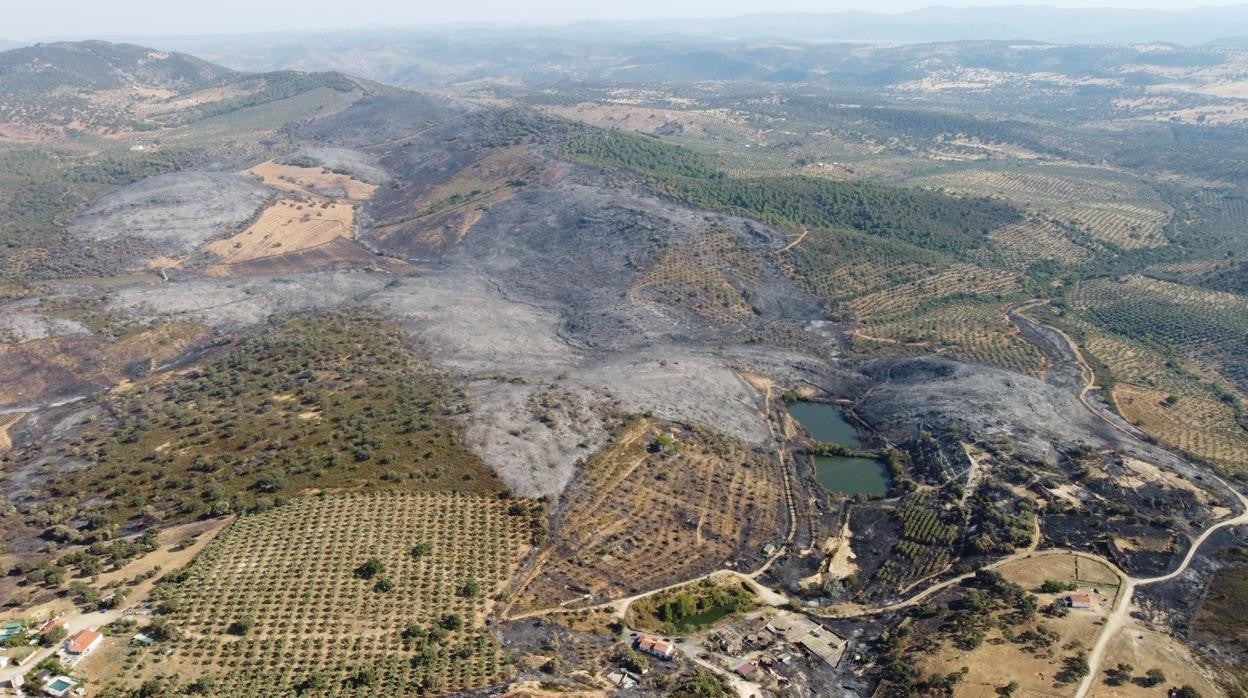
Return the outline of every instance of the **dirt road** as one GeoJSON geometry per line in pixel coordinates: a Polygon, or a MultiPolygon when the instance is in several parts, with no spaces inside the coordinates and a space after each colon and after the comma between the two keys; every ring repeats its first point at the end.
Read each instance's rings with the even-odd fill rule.
{"type": "MultiPolygon", "coordinates": [[[[1097,558],[1116,571],[1123,580],[1114,608],[1104,624],[1095,644],[1088,656],[1090,671],[1082,680],[1075,694],[1076,698],[1086,697],[1098,679],[1107,649],[1115,636],[1122,630],[1128,618],[1135,589],[1141,586],[1163,582],[1173,579],[1186,571],[1202,545],[1213,533],[1224,528],[1248,524],[1248,497],[1215,475],[1205,472],[1238,500],[1240,511],[1238,515],[1212,524],[1193,540],[1182,562],[1172,571],[1164,575],[1148,578],[1136,578],[1127,575],[1107,560],[1097,558]]],[[[1065,347],[1057,347],[1059,353],[1072,359],[1079,368],[1080,380],[1078,399],[1088,411],[1115,430],[1133,439],[1141,439],[1147,436],[1138,429],[1128,424],[1117,415],[1107,415],[1101,405],[1089,399],[1088,394],[1095,389],[1095,373],[1074,340],[1062,330],[1045,324],[1026,314],[1027,310],[1046,304],[1047,300],[1033,300],[1013,306],[1007,310],[1007,316],[1023,331],[1031,330],[1033,339],[1051,340],[1055,336],[1065,347]]]]}
{"type": "Polygon", "coordinates": [[[1222,485],[1234,493],[1240,502],[1241,513],[1236,516],[1211,525],[1194,540],[1183,560],[1174,570],[1164,575],[1147,578],[1135,578],[1123,575],[1123,581],[1116,605],[1104,625],[1095,645],[1088,656],[1089,673],[1082,680],[1075,695],[1076,698],[1085,698],[1096,682],[1109,645],[1125,624],[1128,618],[1133,594],[1138,587],[1167,581],[1176,578],[1187,570],[1202,544],[1214,533],[1224,528],[1248,524],[1248,498],[1219,479],[1222,485]]]}

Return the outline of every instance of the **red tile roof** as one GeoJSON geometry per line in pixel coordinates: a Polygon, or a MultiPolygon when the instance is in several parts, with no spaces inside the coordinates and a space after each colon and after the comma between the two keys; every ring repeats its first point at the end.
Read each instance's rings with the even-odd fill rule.
{"type": "Polygon", "coordinates": [[[81,654],[87,651],[98,638],[102,637],[100,633],[89,629],[85,629],[75,634],[70,640],[67,647],[67,651],[72,654],[81,654]]]}
{"type": "Polygon", "coordinates": [[[46,636],[57,628],[65,625],[65,621],[59,618],[55,618],[45,622],[39,629],[39,634],[46,636]]]}
{"type": "Polygon", "coordinates": [[[736,673],[744,678],[747,678],[757,671],[757,666],[751,662],[747,662],[742,664],[734,669],[736,673]]]}

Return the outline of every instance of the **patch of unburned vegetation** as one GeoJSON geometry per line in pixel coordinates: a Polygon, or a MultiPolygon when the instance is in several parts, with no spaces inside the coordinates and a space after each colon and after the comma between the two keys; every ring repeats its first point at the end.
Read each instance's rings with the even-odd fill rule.
{"type": "Polygon", "coordinates": [[[355,208],[354,204],[325,201],[306,201],[286,198],[266,209],[253,224],[241,232],[229,238],[208,243],[201,248],[227,263],[243,262],[310,249],[330,242],[338,238],[353,238],[355,227],[355,208]]]}
{"type": "Polygon", "coordinates": [[[177,523],[205,516],[267,508],[288,497],[310,490],[369,489],[499,492],[502,484],[459,440],[459,428],[452,417],[466,409],[461,392],[420,357],[406,335],[367,311],[295,318],[258,336],[241,340],[207,364],[171,379],[141,382],[100,402],[106,416],[83,425],[73,439],[60,439],[22,454],[11,470],[22,470],[24,461],[43,464],[42,491],[58,505],[26,511],[29,521],[45,528],[90,517],[98,526],[177,523]],[[56,464],[91,461],[90,467],[63,471],[56,464]]]}
{"type": "Polygon", "coordinates": [[[376,191],[377,185],[358,180],[345,171],[334,171],[329,168],[280,163],[275,161],[268,161],[249,169],[248,173],[258,176],[269,187],[282,191],[307,195],[316,195],[334,198],[344,198],[355,202],[370,200],[376,191]]]}
{"type": "Polygon", "coordinates": [[[513,672],[510,659],[484,625],[494,597],[529,542],[539,509],[532,502],[465,493],[406,493],[393,491],[305,498],[263,513],[241,517],[204,550],[188,568],[166,575],[154,593],[158,624],[170,639],[156,648],[141,650],[127,658],[127,680],[136,684],[155,674],[182,674],[176,686],[167,682],[161,695],[174,695],[188,680],[201,683],[202,693],[215,696],[304,694],[350,696],[441,694],[484,688],[505,682],[513,672]]]}
{"type": "Polygon", "coordinates": [[[730,576],[719,579],[708,579],[639,599],[630,605],[627,619],[629,627],[668,634],[680,634],[708,627],[735,614],[750,611],[756,604],[755,594],[747,584],[730,576]]]}

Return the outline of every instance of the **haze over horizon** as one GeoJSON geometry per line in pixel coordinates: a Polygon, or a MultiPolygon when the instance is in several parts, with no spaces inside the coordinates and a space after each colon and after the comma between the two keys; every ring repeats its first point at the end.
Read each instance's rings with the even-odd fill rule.
{"type": "MultiPolygon", "coordinates": [[[[465,23],[564,24],[582,21],[622,21],[688,18],[724,18],[760,13],[757,4],[751,0],[638,0],[632,4],[588,4],[572,0],[543,0],[521,6],[501,0],[478,0],[450,5],[411,5],[393,0],[358,0],[346,15],[341,4],[327,0],[283,0],[261,3],[238,0],[221,0],[211,4],[153,6],[142,0],[122,0],[105,4],[89,0],[58,0],[7,17],[2,39],[25,41],[124,36],[178,36],[280,32],[311,32],[372,29],[465,23]]],[[[881,14],[903,13],[935,6],[965,8],[1012,7],[1053,7],[1072,9],[1190,10],[1206,7],[1243,6],[1242,0],[1202,0],[1196,3],[1179,0],[1054,0],[1028,3],[1015,0],[980,0],[976,2],[932,2],[928,0],[836,0],[830,3],[813,0],[779,0],[766,8],[766,14],[799,13],[833,13],[856,10],[881,14]]]]}

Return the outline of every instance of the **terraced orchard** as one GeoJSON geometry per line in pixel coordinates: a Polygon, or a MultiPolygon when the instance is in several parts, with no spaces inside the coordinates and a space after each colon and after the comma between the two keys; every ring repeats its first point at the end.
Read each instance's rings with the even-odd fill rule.
{"type": "Polygon", "coordinates": [[[314,695],[319,696],[415,695],[477,689],[506,682],[512,665],[484,624],[492,600],[531,540],[531,528],[542,510],[531,502],[472,494],[419,494],[390,491],[306,498],[268,512],[239,518],[186,569],[168,576],[155,592],[169,624],[181,638],[171,643],[172,656],[158,659],[161,648],[139,661],[158,673],[208,676],[209,695],[234,696],[314,695]]]}
{"type": "Polygon", "coordinates": [[[1004,304],[987,302],[960,302],[937,306],[927,311],[877,323],[867,323],[851,336],[854,353],[875,356],[911,355],[936,352],[945,354],[959,360],[989,364],[1031,375],[1041,375],[1048,363],[1036,347],[1020,337],[1006,316],[1004,304]]]}
{"type": "MultiPolygon", "coordinates": [[[[1193,359],[1184,356],[1183,349],[1194,346],[1209,347],[1204,343],[1185,345],[1181,343],[1160,344],[1144,331],[1138,340],[1111,332],[1095,324],[1094,320],[1069,312],[1047,320],[1060,324],[1079,341],[1087,355],[1103,367],[1097,381],[1109,390],[1120,413],[1127,419],[1158,439],[1209,463],[1228,475],[1240,475],[1248,458],[1248,429],[1244,429],[1243,393],[1201,363],[1199,354],[1193,359]]],[[[1175,329],[1156,326],[1158,332],[1175,329]]],[[[1139,328],[1147,330],[1153,325],[1142,324],[1139,328]]],[[[1216,308],[1211,306],[1204,312],[1213,312],[1216,308]]]]}
{"type": "Polygon", "coordinates": [[[589,460],[564,496],[550,543],[526,562],[513,588],[514,610],[552,607],[562,603],[590,604],[669,585],[729,566],[742,570],[754,568],[763,561],[762,549],[767,543],[780,543],[785,532],[783,473],[775,460],[747,449],[743,443],[721,436],[641,418],[618,431],[612,445],[589,460]]]}
{"type": "Polygon", "coordinates": [[[762,270],[760,260],[728,233],[712,233],[677,245],[665,251],[652,269],[631,289],[632,293],[689,309],[701,316],[723,321],[751,319],[755,314],[748,300],[750,292],[757,288],[762,270]]]}

